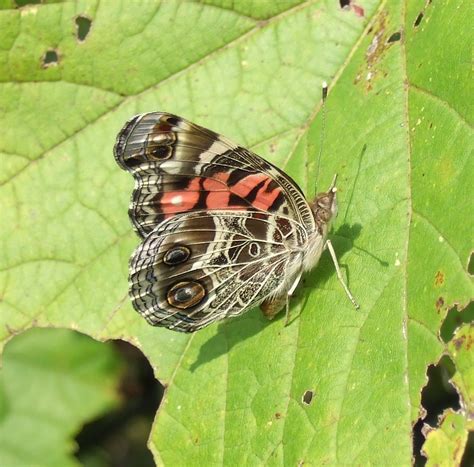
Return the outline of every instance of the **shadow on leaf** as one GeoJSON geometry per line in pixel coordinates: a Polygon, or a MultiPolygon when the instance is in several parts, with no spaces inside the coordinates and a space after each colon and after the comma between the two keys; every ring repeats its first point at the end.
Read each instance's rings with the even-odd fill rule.
{"type": "Polygon", "coordinates": [[[217,333],[213,336],[201,346],[195,362],[190,366],[190,370],[193,372],[203,365],[227,353],[236,345],[254,336],[266,327],[273,323],[265,318],[258,309],[253,309],[241,316],[229,319],[218,325],[217,333]]]}
{"type": "MultiPolygon", "coordinates": [[[[219,324],[217,333],[201,346],[200,350],[195,362],[191,365],[190,370],[195,371],[198,367],[215,359],[228,352],[236,345],[255,335],[274,322],[279,322],[281,327],[281,320],[285,318],[285,312],[280,312],[275,320],[269,321],[257,310],[252,310],[239,317],[230,319],[219,324]]],[[[324,252],[319,263],[312,273],[303,280],[303,287],[298,288],[289,305],[294,311],[298,306],[305,307],[309,296],[307,292],[302,293],[304,288],[316,288],[327,281],[335,271],[334,266],[328,253],[324,252]]],[[[354,242],[360,234],[362,228],[361,224],[343,224],[331,237],[339,258],[351,250],[354,242]]],[[[347,269],[340,265],[345,269],[348,282],[350,282],[347,269]]],[[[298,318],[297,314],[289,323],[298,318]]],[[[342,287],[340,292],[344,294],[342,287]]]]}

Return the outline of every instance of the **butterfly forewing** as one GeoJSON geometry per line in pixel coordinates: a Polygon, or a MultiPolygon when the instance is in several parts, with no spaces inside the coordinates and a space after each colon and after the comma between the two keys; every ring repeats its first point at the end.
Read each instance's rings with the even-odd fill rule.
{"type": "Polygon", "coordinates": [[[180,213],[210,209],[217,210],[242,210],[255,209],[287,216],[298,221],[309,231],[314,230],[314,219],[304,196],[294,182],[280,170],[250,151],[213,132],[173,115],[157,112],[136,116],[128,122],[119,134],[115,148],[115,157],[122,168],[131,172],[136,180],[129,213],[132,223],[143,238],[164,220],[180,213]]]}

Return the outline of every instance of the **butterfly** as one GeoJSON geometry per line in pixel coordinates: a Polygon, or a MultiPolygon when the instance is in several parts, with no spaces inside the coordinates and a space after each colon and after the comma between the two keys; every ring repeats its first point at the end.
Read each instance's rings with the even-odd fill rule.
{"type": "Polygon", "coordinates": [[[332,244],[327,238],[331,223],[337,213],[335,178],[327,191],[319,194],[309,203],[295,182],[281,170],[254,153],[218,134],[175,115],[162,112],[151,112],[135,116],[126,123],[118,135],[114,149],[115,158],[120,167],[132,174],[135,181],[129,212],[130,220],[141,241],[130,260],[129,292],[134,308],[151,324],[182,332],[194,332],[224,318],[237,316],[259,305],[265,316],[271,319],[285,306],[288,314],[289,300],[304,273],[316,266],[325,247],[329,250],[336,266],[337,275],[352,302],[357,305],[341,276],[332,244]]]}

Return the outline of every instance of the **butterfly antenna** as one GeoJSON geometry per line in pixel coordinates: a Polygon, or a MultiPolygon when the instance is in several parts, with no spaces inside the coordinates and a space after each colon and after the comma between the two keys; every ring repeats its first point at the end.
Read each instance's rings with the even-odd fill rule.
{"type": "Polygon", "coordinates": [[[318,156],[317,160],[316,183],[316,187],[318,186],[318,182],[320,169],[320,165],[323,149],[323,145],[325,136],[326,114],[326,108],[325,104],[327,96],[328,90],[328,85],[326,81],[323,81],[322,86],[322,105],[321,109],[322,113],[322,124],[320,136],[320,142],[318,156]]]}

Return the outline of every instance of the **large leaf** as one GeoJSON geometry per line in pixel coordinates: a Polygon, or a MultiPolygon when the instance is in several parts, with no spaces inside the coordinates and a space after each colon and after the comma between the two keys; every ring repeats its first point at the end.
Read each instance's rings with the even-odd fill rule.
{"type": "Polygon", "coordinates": [[[448,307],[457,302],[462,309],[474,292],[466,267],[472,244],[472,116],[468,101],[470,53],[466,2],[362,2],[366,17],[339,8],[339,2],[237,2],[215,1],[203,3],[155,2],[82,2],[47,5],[0,12],[0,83],[2,180],[1,274],[3,339],[34,325],[69,326],[101,339],[121,337],[137,344],[151,360],[158,377],[168,388],[149,443],[158,461],[170,465],[189,458],[198,463],[376,463],[410,463],[412,422],[417,418],[427,365],[437,360],[444,347],[437,334],[448,307]],[[287,170],[311,197],[338,173],[340,212],[332,239],[362,309],[355,311],[339,286],[331,260],[324,254],[318,269],[307,275],[292,305],[292,322],[285,328],[281,319],[268,323],[256,311],[189,336],[147,326],[132,309],[127,298],[127,260],[138,241],[131,230],[126,212],[133,181],[115,165],[111,151],[117,131],[132,114],[153,110],[176,112],[250,147],[287,170]],[[316,162],[321,132],[320,91],[322,80],[330,82],[324,147],[319,180],[316,162]],[[81,42],[75,36],[77,14],[92,19],[91,31],[81,42]],[[56,66],[43,64],[47,52],[59,60],[56,66]]]}
{"type": "Polygon", "coordinates": [[[16,337],[7,347],[3,357],[3,367],[0,373],[0,457],[2,466],[43,465],[60,466],[79,465],[72,455],[75,446],[71,439],[80,429],[82,424],[116,406],[119,402],[116,390],[121,366],[118,356],[112,349],[92,340],[88,337],[67,330],[35,329],[16,337]]]}

